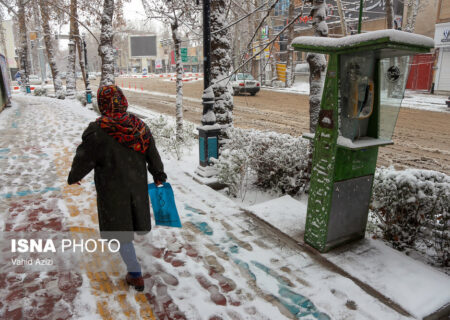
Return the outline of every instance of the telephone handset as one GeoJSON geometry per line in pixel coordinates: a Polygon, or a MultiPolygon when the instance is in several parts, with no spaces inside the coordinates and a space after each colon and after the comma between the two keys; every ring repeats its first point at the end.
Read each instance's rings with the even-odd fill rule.
{"type": "Polygon", "coordinates": [[[365,77],[353,82],[351,89],[350,96],[349,115],[351,118],[364,119],[370,117],[373,111],[374,95],[374,81],[365,77]],[[363,94],[363,96],[360,95],[363,94]]]}

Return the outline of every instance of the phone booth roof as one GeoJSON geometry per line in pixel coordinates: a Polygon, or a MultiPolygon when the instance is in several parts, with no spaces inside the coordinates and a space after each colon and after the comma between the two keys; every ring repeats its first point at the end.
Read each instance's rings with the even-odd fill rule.
{"type": "Polygon", "coordinates": [[[374,51],[379,59],[391,57],[409,55],[417,53],[424,53],[429,52],[431,48],[434,48],[434,40],[425,36],[391,29],[368,32],[361,34],[347,36],[340,38],[317,37],[311,36],[303,36],[295,38],[292,43],[292,47],[298,51],[303,51],[326,54],[344,54],[368,51],[374,51]]]}

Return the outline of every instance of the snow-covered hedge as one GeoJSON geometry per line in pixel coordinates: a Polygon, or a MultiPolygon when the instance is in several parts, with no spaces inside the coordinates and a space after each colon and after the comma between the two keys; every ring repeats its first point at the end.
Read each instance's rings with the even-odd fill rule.
{"type": "Polygon", "coordinates": [[[267,190],[293,195],[302,193],[306,188],[309,179],[307,173],[309,142],[301,137],[295,137],[285,134],[244,129],[230,128],[227,133],[229,138],[221,149],[221,156],[214,164],[219,173],[219,180],[228,185],[230,194],[234,196],[241,195],[245,192],[244,188],[250,183],[267,190]]]}
{"type": "Polygon", "coordinates": [[[390,242],[395,247],[401,250],[408,248],[415,248],[433,258],[438,264],[449,267],[450,261],[450,177],[442,173],[428,170],[409,169],[400,171],[392,169],[381,168],[376,171],[374,182],[371,209],[372,213],[376,218],[384,239],[390,242]]]}
{"type": "MultiPolygon", "coordinates": [[[[370,231],[380,236],[400,250],[413,249],[430,258],[431,262],[449,268],[450,259],[450,177],[442,173],[428,170],[410,169],[399,171],[389,168],[378,168],[375,174],[370,214],[375,224],[369,225],[370,231]]],[[[308,188],[309,176],[307,169],[309,152],[309,142],[301,138],[270,132],[232,128],[228,132],[229,138],[222,147],[220,159],[214,161],[214,165],[218,172],[218,180],[227,185],[229,193],[233,196],[243,197],[252,184],[268,191],[293,195],[300,195],[308,188]]]]}

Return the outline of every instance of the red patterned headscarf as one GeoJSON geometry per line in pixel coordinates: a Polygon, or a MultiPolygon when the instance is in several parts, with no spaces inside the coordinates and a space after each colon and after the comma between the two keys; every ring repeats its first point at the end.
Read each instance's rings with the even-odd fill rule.
{"type": "Polygon", "coordinates": [[[105,132],[121,144],[138,152],[145,153],[149,146],[151,134],[150,130],[145,123],[133,115],[126,112],[128,105],[127,100],[120,88],[115,85],[98,87],[97,96],[98,106],[102,116],[97,119],[96,122],[105,132]]]}

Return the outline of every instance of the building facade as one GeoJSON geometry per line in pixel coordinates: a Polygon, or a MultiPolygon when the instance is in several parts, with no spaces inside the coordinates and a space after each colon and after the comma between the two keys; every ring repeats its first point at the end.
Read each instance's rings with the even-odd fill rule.
{"type": "Polygon", "coordinates": [[[439,2],[437,16],[437,22],[435,26],[435,31],[434,38],[435,42],[437,59],[435,77],[434,76],[435,90],[439,93],[450,93],[450,0],[440,0],[439,2]]]}
{"type": "Polygon", "coordinates": [[[13,28],[13,20],[3,20],[0,27],[3,27],[4,43],[0,43],[1,52],[5,57],[11,73],[15,73],[18,67],[16,57],[14,37],[13,28]]]}

